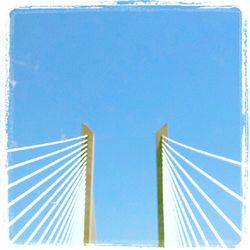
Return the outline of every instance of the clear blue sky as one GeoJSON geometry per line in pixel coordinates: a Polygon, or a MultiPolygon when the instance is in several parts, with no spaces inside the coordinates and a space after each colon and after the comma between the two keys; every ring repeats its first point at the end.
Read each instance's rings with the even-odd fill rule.
{"type": "MultiPolygon", "coordinates": [[[[11,76],[12,80],[9,126],[9,147],[28,145],[61,139],[62,135],[68,138],[80,135],[82,123],[86,123],[95,131],[95,182],[94,186],[97,234],[97,243],[112,243],[157,244],[157,204],[156,181],[155,133],[164,123],[168,123],[170,137],[185,143],[238,160],[241,156],[241,105],[240,12],[236,9],[204,9],[167,7],[137,8],[115,7],[100,9],[79,9],[68,11],[14,11],[11,16],[11,76]]],[[[210,165],[206,159],[195,158],[190,155],[191,159],[202,165],[213,174],[240,193],[240,171],[231,166],[210,165]]],[[[238,225],[240,224],[240,205],[217,197],[217,199],[238,225]]],[[[238,240],[234,233],[221,226],[225,240],[234,245],[238,240]]]]}

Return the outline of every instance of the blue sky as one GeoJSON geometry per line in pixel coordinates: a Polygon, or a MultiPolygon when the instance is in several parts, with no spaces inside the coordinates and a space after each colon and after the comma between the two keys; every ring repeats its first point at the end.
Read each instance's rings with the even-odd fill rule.
{"type": "MultiPolygon", "coordinates": [[[[241,61],[240,12],[236,9],[207,9],[159,7],[141,8],[113,7],[100,9],[79,9],[67,11],[30,11],[13,11],[11,17],[11,83],[9,129],[9,147],[29,145],[81,135],[81,123],[86,123],[95,131],[95,183],[94,187],[97,231],[98,243],[149,244],[157,244],[157,221],[155,133],[164,123],[168,123],[170,137],[193,146],[238,160],[241,156],[241,61]]],[[[211,169],[209,160],[189,155],[192,159],[237,191],[240,192],[240,171],[234,167],[214,164],[211,169]]],[[[236,223],[240,225],[240,206],[223,198],[217,200],[228,210],[236,223]]],[[[239,240],[230,230],[222,230],[226,240],[233,244],[239,240]]],[[[211,216],[216,218],[212,211],[211,216]]]]}

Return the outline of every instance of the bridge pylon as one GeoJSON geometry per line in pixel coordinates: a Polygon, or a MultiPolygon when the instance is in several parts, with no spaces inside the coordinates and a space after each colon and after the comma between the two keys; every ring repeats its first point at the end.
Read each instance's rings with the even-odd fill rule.
{"type": "Polygon", "coordinates": [[[156,136],[156,150],[157,170],[157,196],[158,202],[157,200],[158,210],[158,233],[159,247],[163,247],[165,246],[164,227],[164,220],[163,201],[163,172],[162,153],[162,135],[167,137],[168,127],[168,126],[169,125],[165,124],[157,131],[156,136]]]}
{"type": "Polygon", "coordinates": [[[85,124],[83,124],[82,129],[82,134],[83,136],[87,135],[87,144],[88,142],[87,149],[87,156],[86,177],[86,184],[85,203],[85,207],[84,228],[84,239],[83,241],[84,245],[93,244],[95,243],[96,239],[96,228],[95,224],[94,203],[93,187],[94,165],[94,134],[92,130],[85,124]]]}

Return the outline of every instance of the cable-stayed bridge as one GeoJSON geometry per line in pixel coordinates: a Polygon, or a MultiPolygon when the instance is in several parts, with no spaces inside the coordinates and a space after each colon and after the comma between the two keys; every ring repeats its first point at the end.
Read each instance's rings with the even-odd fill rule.
{"type": "Polygon", "coordinates": [[[35,156],[35,150],[43,148],[50,148],[49,152],[8,166],[9,180],[8,188],[9,192],[9,200],[8,204],[9,214],[9,219],[10,241],[14,244],[37,244],[60,245],[79,245],[95,243],[95,228],[93,192],[93,158],[94,136],[92,131],[85,125],[83,127],[82,136],[59,141],[52,142],[30,146],[8,149],[8,154],[19,154],[26,151],[33,151],[35,156]],[[51,147],[57,147],[55,151],[51,151],[51,147]]]}
{"type": "Polygon", "coordinates": [[[209,247],[213,246],[228,247],[232,244],[228,240],[228,232],[236,238],[239,244],[242,237],[242,226],[240,221],[243,205],[243,200],[241,186],[241,162],[189,146],[172,139],[167,136],[167,125],[164,125],[157,133],[157,162],[158,184],[158,206],[159,228],[159,245],[167,247],[195,247],[202,246],[209,247]],[[174,145],[183,148],[203,156],[211,158],[220,162],[217,164],[213,161],[209,167],[212,168],[224,167],[219,163],[223,162],[226,168],[214,172],[218,177],[212,175],[180,153],[172,146],[174,145]],[[227,172],[228,167],[234,168],[234,176],[229,177],[238,179],[238,186],[229,187],[224,183],[228,177],[227,172]],[[217,173],[224,173],[222,179],[217,173]],[[233,189],[238,189],[238,193],[233,189]],[[224,211],[230,212],[230,215],[224,211]]]}
{"type": "MultiPolygon", "coordinates": [[[[83,127],[82,136],[58,141],[17,148],[8,149],[9,159],[14,154],[21,154],[15,157],[18,161],[8,166],[9,182],[8,186],[9,200],[8,204],[10,241],[14,244],[80,245],[94,244],[96,240],[93,189],[94,133],[85,125],[83,127]],[[25,152],[32,152],[32,158],[25,159],[25,152]],[[46,154],[34,153],[42,149],[47,149],[46,154]]],[[[241,175],[241,162],[225,157],[198,149],[169,138],[167,134],[167,124],[157,131],[156,137],[158,212],[159,247],[179,247],[218,246],[225,247],[229,246],[225,232],[229,232],[240,240],[242,236],[241,222],[236,217],[241,217],[241,212],[243,200],[241,190],[236,191],[186,157],[175,149],[174,145],[206,157],[231,165],[230,167],[236,168],[237,178],[241,175]],[[221,200],[233,202],[217,204],[218,196],[221,196],[221,200]],[[232,216],[224,210],[235,210],[236,216],[232,216]]]]}

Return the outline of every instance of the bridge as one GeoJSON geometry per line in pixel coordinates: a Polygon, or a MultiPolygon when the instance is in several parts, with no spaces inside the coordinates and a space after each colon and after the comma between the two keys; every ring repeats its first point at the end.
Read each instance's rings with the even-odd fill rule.
{"type": "Polygon", "coordinates": [[[23,147],[8,149],[9,154],[16,154],[29,150],[34,151],[41,148],[51,148],[60,145],[65,146],[42,155],[10,165],[7,169],[10,177],[8,186],[9,194],[9,200],[8,204],[9,214],[9,220],[10,240],[12,244],[36,244],[59,245],[82,245],[90,244],[95,242],[95,222],[93,192],[93,160],[94,134],[85,124],[82,129],[82,135],[77,137],[64,140],[23,147]]]}
{"type": "MultiPolygon", "coordinates": [[[[236,216],[231,217],[223,211],[225,210],[229,211],[231,216],[234,209],[236,213],[241,213],[243,208],[243,199],[241,187],[238,187],[239,193],[235,192],[236,187],[230,187],[224,184],[227,178],[227,172],[229,167],[234,168],[234,178],[241,179],[241,169],[242,163],[238,161],[219,155],[195,148],[172,139],[168,137],[167,125],[164,125],[157,133],[156,139],[157,143],[157,165],[158,189],[159,247],[197,247],[202,246],[209,247],[213,246],[226,247],[230,246],[225,232],[230,231],[231,235],[235,235],[239,243],[243,235],[241,222],[237,221],[236,216]],[[225,164],[219,164],[212,160],[210,168],[222,168],[223,178],[218,179],[207,172],[175,149],[173,145],[183,148],[204,157],[208,157],[225,164]]],[[[194,159],[199,158],[194,155],[194,159]]],[[[202,158],[201,162],[205,162],[202,158]]],[[[215,169],[214,173],[217,174],[215,169]]]]}
{"type": "MultiPolygon", "coordinates": [[[[7,150],[10,159],[16,153],[15,159],[20,160],[7,166],[9,178],[8,188],[9,198],[8,204],[9,214],[9,236],[11,244],[60,245],[86,245],[96,243],[96,237],[93,188],[94,156],[94,133],[84,124],[81,136],[68,139],[29,146],[11,148],[7,150]],[[42,148],[48,150],[42,156],[35,151],[42,148]],[[32,158],[26,159],[28,152],[32,152],[32,158]]],[[[165,125],[156,132],[156,157],[159,247],[184,247],[215,246],[228,247],[227,239],[223,232],[228,230],[241,240],[243,233],[241,224],[232,213],[228,214],[223,210],[231,211],[237,207],[242,211],[244,201],[241,190],[237,193],[233,188],[223,183],[222,178],[216,178],[179,152],[174,146],[181,148],[204,157],[208,157],[228,165],[236,171],[237,177],[241,176],[241,162],[196,148],[177,141],[168,137],[168,127],[165,125]],[[218,204],[218,196],[226,201],[218,204]]]]}

